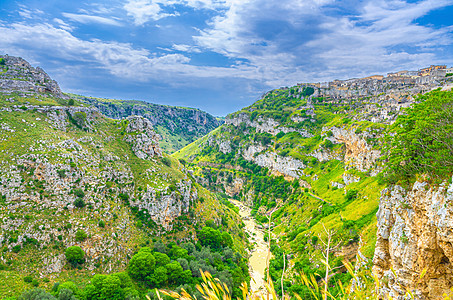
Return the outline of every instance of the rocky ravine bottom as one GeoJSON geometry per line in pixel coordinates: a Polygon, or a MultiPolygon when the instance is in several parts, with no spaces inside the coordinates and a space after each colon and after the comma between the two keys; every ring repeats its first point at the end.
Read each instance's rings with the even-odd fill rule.
{"type": "Polygon", "coordinates": [[[265,279],[266,263],[268,258],[269,252],[268,244],[264,240],[264,234],[258,227],[255,221],[251,216],[251,209],[240,202],[235,200],[230,200],[233,204],[239,208],[239,213],[245,224],[245,230],[250,236],[250,241],[254,246],[249,259],[249,270],[251,278],[250,286],[252,292],[260,292],[264,293],[266,290],[264,277],[265,279]]]}

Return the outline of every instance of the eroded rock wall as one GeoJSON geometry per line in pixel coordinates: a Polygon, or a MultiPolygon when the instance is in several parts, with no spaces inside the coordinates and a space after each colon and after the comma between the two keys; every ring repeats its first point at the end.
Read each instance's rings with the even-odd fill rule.
{"type": "Polygon", "coordinates": [[[417,299],[441,299],[444,293],[448,294],[453,286],[453,182],[449,180],[437,187],[430,186],[427,182],[416,182],[410,190],[406,190],[399,186],[393,186],[382,191],[379,209],[377,216],[377,240],[374,258],[374,270],[378,276],[381,283],[380,295],[389,295],[395,299],[405,299],[404,295],[408,289],[413,292],[417,299]],[[420,276],[425,269],[426,273],[421,279],[420,276]]]}

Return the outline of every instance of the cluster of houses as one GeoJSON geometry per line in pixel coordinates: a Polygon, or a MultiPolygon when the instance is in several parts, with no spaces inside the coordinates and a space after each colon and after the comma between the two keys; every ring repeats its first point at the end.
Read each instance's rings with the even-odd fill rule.
{"type": "Polygon", "coordinates": [[[301,84],[301,85],[314,87],[316,91],[314,97],[323,97],[334,100],[341,100],[367,98],[375,98],[384,94],[389,95],[394,95],[393,99],[404,100],[405,95],[413,95],[429,91],[433,88],[439,86],[446,80],[453,80],[453,76],[449,78],[445,76],[453,73],[453,67],[448,68],[444,65],[431,65],[430,67],[424,68],[417,71],[408,71],[406,70],[387,74],[387,76],[379,75],[374,75],[363,78],[357,78],[345,80],[335,80],[328,82],[301,84]]]}

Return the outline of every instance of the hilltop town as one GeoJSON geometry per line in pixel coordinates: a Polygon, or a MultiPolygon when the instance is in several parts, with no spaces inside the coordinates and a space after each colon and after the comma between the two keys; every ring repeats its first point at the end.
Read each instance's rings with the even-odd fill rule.
{"type": "Polygon", "coordinates": [[[334,80],[330,82],[308,83],[299,84],[299,86],[304,87],[310,86],[316,89],[313,97],[323,97],[331,101],[336,100],[342,101],[355,100],[367,100],[371,102],[380,102],[380,100],[393,100],[397,102],[409,102],[413,99],[413,95],[426,92],[450,82],[453,82],[453,67],[447,68],[447,65],[432,65],[429,67],[423,68],[417,71],[407,71],[407,70],[390,73],[386,76],[382,75],[374,75],[363,78],[356,78],[345,80],[334,80]]]}

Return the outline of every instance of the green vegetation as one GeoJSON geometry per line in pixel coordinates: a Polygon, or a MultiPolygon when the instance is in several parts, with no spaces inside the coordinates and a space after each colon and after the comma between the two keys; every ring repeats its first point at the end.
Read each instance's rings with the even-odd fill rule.
{"type": "MultiPolygon", "coordinates": [[[[227,232],[211,227],[204,227],[198,233],[198,242],[195,244],[191,242],[185,242],[179,245],[173,242],[167,244],[157,241],[154,245],[154,249],[143,247],[128,261],[127,272],[115,273],[108,275],[97,274],[91,277],[88,284],[83,286],[71,281],[55,284],[52,289],[47,292],[43,289],[33,289],[26,291],[21,295],[21,299],[90,299],[94,300],[113,299],[143,299],[146,294],[155,298],[154,289],[170,288],[179,290],[184,289],[201,296],[195,286],[203,281],[202,272],[209,272],[226,284],[234,296],[238,297],[242,294],[239,288],[242,282],[249,282],[248,267],[244,258],[232,249],[232,239],[227,232]],[[209,247],[215,245],[215,250],[209,247]]],[[[85,253],[79,246],[71,246],[65,250],[66,259],[73,267],[77,267],[84,262],[85,253]]],[[[22,280],[33,285],[34,280],[31,276],[27,276],[22,280]]]]}
{"type": "MultiPolygon", "coordinates": [[[[236,125],[224,125],[205,137],[175,153],[173,157],[186,160],[186,166],[192,169],[195,176],[201,177],[207,188],[220,194],[233,193],[233,198],[248,203],[252,209],[252,216],[263,225],[267,223],[272,211],[273,235],[279,240],[278,245],[273,238],[270,243],[274,257],[271,261],[270,276],[275,281],[282,279],[284,253],[292,255],[292,275],[304,273],[320,281],[324,274],[321,241],[325,236],[324,227],[335,231],[332,242],[346,248],[357,249],[361,237],[364,242],[361,251],[368,259],[373,256],[376,237],[375,225],[380,193],[384,186],[377,176],[370,176],[370,170],[361,173],[356,166],[335,157],[344,157],[346,145],[333,135],[334,128],[361,136],[374,149],[380,149],[379,137],[383,136],[387,125],[372,122],[354,120],[361,103],[341,103],[321,98],[306,98],[315,91],[298,86],[271,91],[251,106],[229,116],[228,118],[249,119],[251,123],[243,122],[236,125]],[[285,160],[297,159],[303,166],[303,171],[292,171],[297,174],[297,179],[260,166],[255,162],[266,160],[271,164],[285,160]],[[289,132],[279,131],[277,126],[274,131],[265,132],[260,128],[265,122],[283,127],[289,132]],[[244,156],[252,145],[264,150],[244,156]],[[316,152],[331,156],[320,161],[315,157],[316,152]],[[227,142],[232,150],[221,149],[219,145],[227,142]],[[233,192],[235,182],[241,182],[241,188],[233,192]],[[347,176],[355,179],[345,184],[347,176]]],[[[288,279],[283,282],[290,295],[298,294],[304,298],[311,298],[309,289],[288,279]]],[[[352,278],[344,272],[332,274],[332,280],[346,283],[352,278]]],[[[330,259],[334,268],[341,266],[343,257],[331,255],[330,259]]],[[[283,168],[293,169],[282,162],[279,171],[283,168]]],[[[331,289],[331,293],[339,293],[339,289],[331,289]]],[[[280,284],[275,289],[279,294],[281,290],[280,284]]]]}
{"type": "Polygon", "coordinates": [[[154,104],[141,101],[127,100],[105,99],[69,94],[70,97],[80,102],[86,103],[96,107],[107,116],[118,119],[133,115],[152,116],[154,122],[156,122],[154,129],[162,138],[159,143],[161,147],[165,152],[170,153],[180,149],[207,134],[222,123],[211,115],[197,109],[154,104]]]}
{"type": "Polygon", "coordinates": [[[84,258],[85,254],[83,250],[78,246],[71,246],[66,249],[65,253],[66,259],[74,266],[78,266],[76,265],[81,264],[84,262],[84,258]]]}
{"type": "Polygon", "coordinates": [[[419,103],[406,110],[405,114],[400,115],[390,129],[387,137],[386,152],[386,178],[393,183],[400,181],[414,180],[417,175],[427,174],[438,179],[451,178],[453,171],[453,116],[451,112],[453,111],[453,92],[441,91],[437,90],[422,96],[418,98],[419,103]]]}

